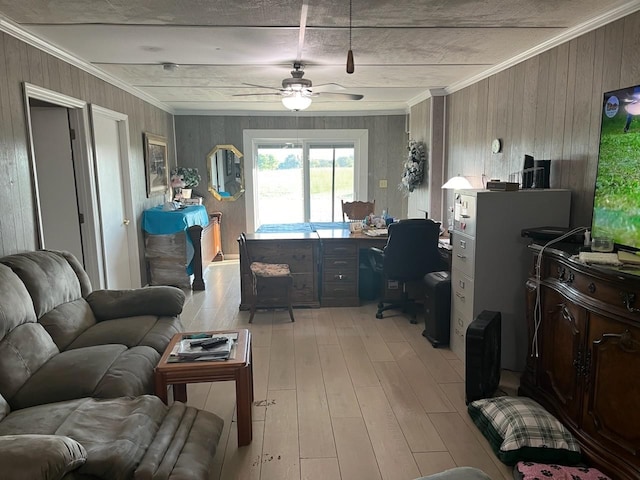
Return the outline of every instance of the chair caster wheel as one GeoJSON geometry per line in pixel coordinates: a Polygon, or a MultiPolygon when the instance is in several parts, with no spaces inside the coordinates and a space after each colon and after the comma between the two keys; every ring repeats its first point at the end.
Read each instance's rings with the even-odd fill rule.
{"type": "Polygon", "coordinates": [[[381,319],[383,318],[383,314],[381,313],[376,313],[376,317],[377,319],[381,319]]]}

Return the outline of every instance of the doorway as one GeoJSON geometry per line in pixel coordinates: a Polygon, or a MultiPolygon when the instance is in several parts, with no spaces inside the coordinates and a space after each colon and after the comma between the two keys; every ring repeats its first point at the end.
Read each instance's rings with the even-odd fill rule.
{"type": "Polygon", "coordinates": [[[35,200],[39,248],[57,249],[71,251],[82,263],[94,288],[128,289],[140,286],[140,277],[136,228],[134,219],[128,161],[128,123],[127,116],[93,106],[93,131],[89,126],[89,110],[86,102],[25,83],[24,89],[32,171],[32,181],[35,200]],[[117,223],[127,228],[118,228],[117,223]]]}

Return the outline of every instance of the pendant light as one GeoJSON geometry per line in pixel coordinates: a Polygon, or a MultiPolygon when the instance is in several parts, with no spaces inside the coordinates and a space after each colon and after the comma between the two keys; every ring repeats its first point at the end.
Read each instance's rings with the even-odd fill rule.
{"type": "Polygon", "coordinates": [[[354,73],[354,60],[352,48],[352,0],[350,0],[349,3],[349,48],[347,58],[346,71],[349,75],[354,73]]]}

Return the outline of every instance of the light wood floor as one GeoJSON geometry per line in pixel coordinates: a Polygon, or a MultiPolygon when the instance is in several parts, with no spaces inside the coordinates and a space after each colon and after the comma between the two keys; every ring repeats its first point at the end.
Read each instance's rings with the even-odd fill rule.
{"type": "Polygon", "coordinates": [[[253,334],[254,383],[253,443],[238,449],[235,417],[235,391],[233,382],[188,385],[188,403],[215,413],[224,419],[225,425],[210,479],[297,480],[409,480],[457,466],[472,466],[482,469],[494,480],[512,479],[511,470],[496,459],[487,443],[468,417],[464,401],[463,364],[450,350],[433,348],[421,334],[424,325],[413,325],[399,313],[390,312],[382,319],[375,319],[375,303],[348,308],[294,309],[296,323],[290,322],[286,311],[257,312],[253,324],[248,325],[248,312],[240,312],[239,264],[233,260],[213,264],[206,272],[206,292],[189,292],[182,318],[187,330],[205,330],[248,327],[253,334]]]}

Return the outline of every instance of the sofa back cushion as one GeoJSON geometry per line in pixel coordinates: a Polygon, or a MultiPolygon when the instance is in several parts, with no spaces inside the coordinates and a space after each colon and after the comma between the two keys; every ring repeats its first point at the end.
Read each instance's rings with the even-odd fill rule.
{"type": "Polygon", "coordinates": [[[84,298],[91,293],[91,285],[85,271],[74,256],[66,252],[41,250],[7,256],[0,259],[1,263],[11,268],[24,284],[31,298],[36,317],[49,333],[58,347],[63,350],[79,335],[97,321],[84,298]]]}
{"type": "Polygon", "coordinates": [[[25,286],[20,279],[11,269],[4,265],[0,264],[0,290],[2,293],[0,296],[0,340],[4,338],[7,334],[19,325],[28,322],[35,322],[37,319],[31,298],[25,286]]]}
{"type": "Polygon", "coordinates": [[[35,372],[51,358],[59,353],[55,343],[41,325],[35,321],[21,324],[9,332],[0,342],[0,394],[11,404],[13,397],[35,372]]]}

